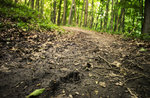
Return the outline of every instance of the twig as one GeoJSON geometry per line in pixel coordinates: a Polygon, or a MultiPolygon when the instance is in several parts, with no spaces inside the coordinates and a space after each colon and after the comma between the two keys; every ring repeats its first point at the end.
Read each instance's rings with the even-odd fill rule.
{"type": "Polygon", "coordinates": [[[112,67],[111,63],[106,60],[106,59],[101,56],[98,56],[99,58],[104,60],[109,66],[111,69],[112,67]]]}
{"type": "Polygon", "coordinates": [[[137,95],[132,92],[130,88],[127,88],[127,89],[129,92],[133,97],[134,98],[138,98],[137,95]]]}
{"type": "Polygon", "coordinates": [[[127,81],[138,79],[144,77],[142,76],[138,77],[136,77],[130,78],[124,81],[124,83],[129,82],[127,81]]]}

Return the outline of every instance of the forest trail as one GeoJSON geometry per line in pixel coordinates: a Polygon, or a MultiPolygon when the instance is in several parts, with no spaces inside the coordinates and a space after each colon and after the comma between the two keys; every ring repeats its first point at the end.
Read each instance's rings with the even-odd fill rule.
{"type": "Polygon", "coordinates": [[[29,35],[25,35],[26,39],[23,38],[18,42],[7,49],[5,49],[9,46],[1,47],[1,56],[0,65],[1,63],[0,72],[0,83],[0,94],[1,98],[23,98],[34,90],[38,88],[46,88],[46,91],[41,95],[36,98],[52,98],[50,97],[59,98],[118,98],[146,98],[150,97],[150,77],[150,70],[149,66],[150,62],[150,44],[131,40],[129,41],[124,40],[118,36],[104,33],[100,33],[92,31],[84,30],[79,28],[73,27],[61,27],[65,29],[66,34],[55,35],[55,32],[37,33],[34,32],[29,35]],[[140,51],[141,47],[147,50],[145,51],[140,51]]]}

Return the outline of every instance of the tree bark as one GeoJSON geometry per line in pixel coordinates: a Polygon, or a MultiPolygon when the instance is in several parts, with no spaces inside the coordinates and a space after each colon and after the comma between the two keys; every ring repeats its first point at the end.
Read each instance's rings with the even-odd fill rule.
{"type": "Polygon", "coordinates": [[[34,9],[34,0],[32,0],[31,3],[31,8],[34,9]]]}
{"type": "Polygon", "coordinates": [[[106,11],[106,15],[104,21],[104,26],[106,29],[107,30],[108,17],[109,7],[110,0],[107,0],[106,11]]]}
{"type": "Polygon", "coordinates": [[[56,0],[54,0],[53,9],[53,23],[56,23],[56,0]]]}
{"type": "Polygon", "coordinates": [[[80,0],[78,2],[78,10],[77,21],[77,25],[79,22],[79,18],[80,8],[79,10],[80,6],[80,0]]]}
{"type": "Polygon", "coordinates": [[[72,14],[74,5],[75,0],[72,0],[72,4],[69,16],[69,19],[68,24],[71,25],[72,18],[72,14]]]}
{"type": "Polygon", "coordinates": [[[92,13],[92,16],[90,28],[94,27],[93,26],[94,16],[93,10],[94,12],[93,8],[94,4],[94,0],[92,0],[92,11],[91,9],[92,13]]]}
{"type": "Polygon", "coordinates": [[[15,3],[18,3],[18,0],[15,0],[15,3]]]}
{"type": "Polygon", "coordinates": [[[86,0],[85,11],[84,24],[85,27],[87,27],[87,23],[88,13],[88,0],[86,0]]]}
{"type": "Polygon", "coordinates": [[[36,8],[39,12],[39,0],[36,0],[36,8]]]}
{"type": "Polygon", "coordinates": [[[85,0],[84,0],[82,8],[81,17],[80,26],[82,26],[83,19],[82,21],[83,18],[83,16],[84,8],[85,0]]]}
{"type": "Polygon", "coordinates": [[[67,24],[66,23],[66,17],[67,5],[67,0],[64,0],[64,5],[63,18],[63,25],[67,24]]]}
{"type": "Polygon", "coordinates": [[[59,8],[57,21],[57,25],[60,25],[60,21],[61,9],[62,0],[60,0],[59,4],[59,8]]]}
{"type": "MultiPolygon", "coordinates": [[[[114,30],[115,32],[117,28],[118,16],[118,10],[117,12],[118,8],[116,8],[115,11],[115,21],[114,30]]],[[[118,0],[116,2],[116,6],[118,4],[118,0]]]]}
{"type": "Polygon", "coordinates": [[[114,17],[114,1],[112,0],[112,4],[111,13],[111,19],[110,23],[111,27],[110,25],[111,29],[111,32],[113,32],[113,25],[114,21],[113,23],[114,17]]]}
{"type": "Polygon", "coordinates": [[[43,16],[44,4],[44,0],[41,0],[41,10],[40,11],[43,16]]]}
{"type": "Polygon", "coordinates": [[[142,31],[143,29],[142,33],[145,34],[150,34],[150,0],[145,0],[145,4],[144,15],[144,19],[143,28],[142,31]]]}

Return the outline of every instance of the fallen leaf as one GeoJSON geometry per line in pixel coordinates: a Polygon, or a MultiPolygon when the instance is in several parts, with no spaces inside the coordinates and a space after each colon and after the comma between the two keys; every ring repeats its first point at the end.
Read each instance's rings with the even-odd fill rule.
{"type": "Polygon", "coordinates": [[[41,88],[43,89],[37,89],[27,96],[26,97],[26,98],[30,98],[32,96],[37,96],[43,93],[45,89],[46,88],[41,88]]]}
{"type": "Polygon", "coordinates": [[[114,65],[117,67],[120,67],[121,65],[121,63],[117,61],[115,61],[111,64],[114,65]]]}
{"type": "Polygon", "coordinates": [[[141,47],[139,51],[142,52],[148,51],[146,49],[142,47],[142,49],[141,47]]]}
{"type": "Polygon", "coordinates": [[[106,87],[106,83],[104,82],[99,82],[99,85],[105,88],[106,87]]]}
{"type": "Polygon", "coordinates": [[[121,82],[114,83],[118,86],[122,86],[124,84],[122,82],[121,82]]]}
{"type": "Polygon", "coordinates": [[[98,84],[98,81],[95,81],[96,84],[98,84]]]}
{"type": "Polygon", "coordinates": [[[97,95],[99,91],[97,90],[94,91],[96,95],[97,95]]]}
{"type": "Polygon", "coordinates": [[[89,77],[92,77],[92,75],[93,74],[89,73],[89,77]]]}

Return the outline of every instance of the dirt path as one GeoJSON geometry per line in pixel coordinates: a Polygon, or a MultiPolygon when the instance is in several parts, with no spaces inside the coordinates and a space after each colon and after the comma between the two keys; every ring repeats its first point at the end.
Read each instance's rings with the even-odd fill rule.
{"type": "MultiPolygon", "coordinates": [[[[150,44],[141,42],[134,41],[125,41],[118,37],[113,35],[108,34],[104,34],[73,27],[62,27],[68,32],[72,32],[74,33],[65,34],[58,37],[49,36],[46,40],[41,43],[39,40],[39,44],[35,44],[31,47],[35,48],[27,48],[21,55],[14,58],[14,54],[1,55],[1,59],[0,61],[1,65],[0,70],[0,94],[1,98],[23,98],[34,90],[38,88],[46,88],[46,91],[41,95],[37,98],[52,98],[50,97],[59,98],[116,98],[146,98],[150,97],[150,62],[150,44]],[[139,51],[142,46],[147,51],[139,51]],[[4,60],[4,59],[8,58],[10,59],[4,60]]],[[[27,41],[34,43],[35,39],[41,39],[36,36],[27,41]]],[[[18,47],[16,46],[13,51],[18,47]]],[[[3,50],[5,48],[0,48],[3,50]]]]}

